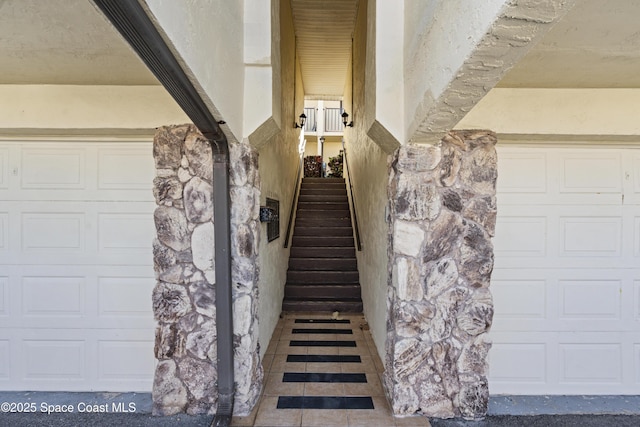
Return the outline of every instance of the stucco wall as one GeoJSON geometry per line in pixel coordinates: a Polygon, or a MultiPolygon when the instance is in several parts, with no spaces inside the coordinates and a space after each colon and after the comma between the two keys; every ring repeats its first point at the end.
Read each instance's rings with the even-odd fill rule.
{"type": "Polygon", "coordinates": [[[244,54],[244,2],[237,1],[213,0],[205,2],[191,0],[187,1],[161,0],[145,0],[146,5],[157,25],[170,41],[170,45],[175,49],[185,71],[195,77],[192,81],[197,82],[196,87],[200,87],[200,94],[217,118],[221,117],[225,120],[236,139],[241,140],[243,132],[244,54]]]}
{"type": "Polygon", "coordinates": [[[267,197],[280,201],[280,237],[272,242],[267,242],[266,233],[266,225],[262,223],[259,251],[260,278],[259,285],[259,339],[262,356],[266,350],[278,320],[281,310],[288,264],[289,250],[283,247],[286,236],[286,230],[298,161],[298,139],[300,130],[293,128],[294,117],[303,109],[303,101],[302,84],[298,81],[294,95],[294,77],[300,78],[299,69],[294,62],[295,39],[289,2],[285,0],[278,0],[280,4],[280,45],[282,77],[282,93],[281,116],[285,118],[278,134],[259,147],[259,168],[261,180],[261,205],[264,205],[267,197]]]}
{"type": "MultiPolygon", "coordinates": [[[[363,249],[357,252],[357,257],[365,316],[369,323],[371,332],[380,356],[384,355],[386,334],[387,260],[387,236],[388,228],[385,219],[385,209],[387,202],[387,186],[388,182],[387,154],[370,138],[366,135],[365,104],[365,55],[369,52],[366,47],[367,19],[367,1],[361,1],[355,34],[354,47],[354,66],[353,109],[354,127],[345,129],[345,139],[357,213],[363,249]]],[[[350,97],[351,89],[348,82],[345,92],[350,97]]]]}
{"type": "Polygon", "coordinates": [[[100,131],[106,133],[144,131],[152,135],[158,126],[188,122],[190,121],[162,86],[89,86],[67,85],[0,85],[0,99],[11,101],[0,103],[0,129],[11,130],[25,134],[41,131],[46,132],[56,131],[73,133],[74,130],[94,133],[100,131]]]}
{"type": "Polygon", "coordinates": [[[640,135],[640,123],[637,119],[640,115],[640,90],[636,89],[519,89],[495,88],[486,96],[456,125],[456,129],[487,128],[501,134],[556,135],[640,135]]]}

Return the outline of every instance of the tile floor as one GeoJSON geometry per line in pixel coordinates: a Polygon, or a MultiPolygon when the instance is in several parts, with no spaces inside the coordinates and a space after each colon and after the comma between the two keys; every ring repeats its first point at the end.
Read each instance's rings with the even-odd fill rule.
{"type": "MultiPolygon", "coordinates": [[[[265,376],[263,392],[260,401],[250,416],[233,418],[233,426],[286,427],[290,426],[353,427],[359,426],[374,427],[426,427],[430,425],[428,419],[420,416],[399,418],[393,417],[382,387],[381,378],[383,367],[362,314],[345,314],[338,317],[344,323],[320,323],[316,320],[332,320],[331,314],[311,313],[291,313],[282,315],[263,360],[265,376]],[[321,381],[338,380],[333,376],[327,376],[328,373],[362,374],[366,375],[366,382],[284,382],[285,373],[320,373],[321,381]],[[287,361],[288,355],[360,356],[361,363],[354,363],[352,357],[343,362],[326,362],[327,357],[315,357],[313,361],[287,361]],[[310,402],[330,407],[335,409],[279,409],[277,405],[287,406],[299,400],[293,396],[316,397],[306,400],[305,406],[310,402]],[[321,341],[355,341],[355,347],[331,346],[321,341]],[[372,405],[374,409],[341,409],[350,406],[353,400],[359,404],[372,405]],[[313,319],[317,322],[297,323],[295,319],[313,319]],[[313,333],[307,329],[325,329],[320,333],[313,333]],[[312,341],[310,345],[305,345],[304,341],[312,341]],[[346,333],[344,329],[350,329],[352,333],[346,333]],[[348,399],[350,397],[359,397],[360,399],[348,399]],[[291,346],[291,341],[298,345],[291,346]],[[333,399],[322,399],[329,396],[333,399]]],[[[358,376],[346,375],[341,380],[357,379],[363,381],[358,376]]]]}

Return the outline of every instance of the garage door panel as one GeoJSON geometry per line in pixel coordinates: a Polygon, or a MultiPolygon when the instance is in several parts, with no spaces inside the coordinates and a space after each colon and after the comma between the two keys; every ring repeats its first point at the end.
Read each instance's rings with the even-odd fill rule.
{"type": "Polygon", "coordinates": [[[501,310],[494,315],[494,319],[504,319],[508,321],[516,319],[531,319],[538,320],[547,318],[547,285],[546,280],[533,280],[522,278],[523,279],[505,280],[493,280],[491,285],[494,303],[495,306],[500,306],[501,310]]]}
{"type": "Polygon", "coordinates": [[[81,329],[115,329],[148,328],[152,336],[155,325],[151,304],[151,295],[155,282],[152,267],[124,266],[46,266],[13,266],[9,268],[11,274],[5,280],[6,316],[0,315],[0,332],[4,329],[13,329],[17,330],[50,328],[53,324],[60,328],[81,329]]]}
{"type": "Polygon", "coordinates": [[[0,143],[0,242],[0,262],[3,266],[0,276],[0,388],[4,390],[135,391],[151,391],[155,361],[153,351],[155,325],[151,304],[151,295],[155,282],[151,244],[155,236],[153,217],[155,206],[152,189],[155,174],[151,141],[79,141],[21,141],[0,143]]]}
{"type": "MultiPolygon", "coordinates": [[[[559,283],[560,315],[560,319],[573,320],[579,320],[588,322],[599,323],[601,319],[605,319],[622,320],[622,285],[620,281],[612,280],[561,280],[559,283]]],[[[591,326],[585,325],[586,328],[594,328],[595,326],[591,326]]]]}
{"type": "Polygon", "coordinates": [[[9,149],[0,147],[0,190],[9,188],[9,178],[10,174],[9,169],[9,149]]]}
{"type": "Polygon", "coordinates": [[[97,188],[100,190],[149,190],[149,171],[154,171],[154,163],[150,148],[125,149],[114,147],[109,147],[105,148],[99,148],[97,156],[98,160],[97,188]]]}
{"type": "Polygon", "coordinates": [[[0,318],[8,317],[9,313],[9,276],[0,276],[0,318]]]}
{"type": "Polygon", "coordinates": [[[519,151],[515,152],[508,149],[500,150],[500,172],[497,189],[500,194],[511,194],[516,196],[525,193],[539,193],[543,195],[547,192],[547,154],[539,152],[525,152],[519,151]]]}
{"type": "Polygon", "coordinates": [[[138,250],[148,251],[149,243],[153,240],[155,232],[153,217],[152,212],[138,213],[98,213],[98,250],[100,254],[117,254],[123,251],[128,252],[138,250]]]}
{"type": "Polygon", "coordinates": [[[559,189],[560,193],[622,193],[622,178],[623,172],[622,168],[621,157],[619,153],[608,151],[594,153],[592,152],[588,153],[580,150],[576,153],[560,153],[561,168],[560,172],[559,189]]]}
{"type": "Polygon", "coordinates": [[[560,383],[568,384],[583,383],[592,384],[596,383],[605,384],[622,384],[622,348],[621,344],[615,343],[592,343],[588,344],[574,343],[565,343],[561,342],[559,345],[559,355],[562,368],[559,380],[560,383]]]}
{"type": "Polygon", "coordinates": [[[5,253],[9,251],[9,212],[0,212],[0,253],[5,253]]]}
{"type": "Polygon", "coordinates": [[[116,143],[89,141],[64,142],[60,141],[31,141],[27,143],[3,142],[0,148],[0,191],[1,200],[114,201],[153,201],[151,182],[155,173],[152,154],[152,142],[126,141],[116,143]]]}
{"type": "Polygon", "coordinates": [[[502,343],[494,343],[491,350],[490,361],[490,370],[489,377],[492,383],[519,383],[542,384],[547,383],[547,368],[546,364],[547,356],[547,344],[544,342],[532,343],[526,342],[520,343],[516,342],[502,343]]]}
{"type": "Polygon", "coordinates": [[[560,217],[560,236],[561,248],[560,255],[571,257],[619,257],[622,252],[621,238],[622,236],[622,217],[604,217],[600,216],[586,217],[576,217],[560,217]]]}
{"type": "Polygon", "coordinates": [[[85,171],[87,167],[86,149],[80,146],[76,148],[62,148],[58,147],[44,148],[27,148],[22,151],[21,189],[85,189],[85,171]]]}
{"type": "Polygon", "coordinates": [[[494,348],[491,352],[491,393],[541,394],[640,394],[640,252],[640,150],[623,148],[565,147],[498,147],[498,200],[499,205],[495,242],[495,263],[492,281],[495,309],[494,321],[491,330],[494,348]]]}
{"type": "Polygon", "coordinates": [[[23,277],[21,286],[23,299],[22,312],[24,317],[32,317],[36,318],[41,317],[53,318],[58,317],[67,317],[80,318],[86,315],[86,299],[85,295],[87,286],[85,277],[71,277],[67,276],[57,277],[45,276],[47,277],[23,277]]]}
{"type": "Polygon", "coordinates": [[[635,384],[640,387],[640,342],[634,344],[634,360],[633,360],[635,375],[635,384]]]}
{"type": "Polygon", "coordinates": [[[98,343],[98,382],[116,383],[120,381],[124,381],[135,380],[148,383],[154,374],[155,359],[150,341],[116,340],[100,340],[98,343]]]}
{"type": "Polygon", "coordinates": [[[4,381],[8,381],[12,367],[10,357],[11,352],[10,347],[10,341],[7,339],[0,339],[0,385],[4,381]]]}
{"type": "Polygon", "coordinates": [[[88,207],[86,203],[71,201],[63,202],[56,201],[47,203],[39,202],[7,202],[9,212],[5,214],[0,213],[0,244],[4,238],[5,251],[0,246],[0,262],[4,264],[76,264],[151,265],[151,245],[155,235],[153,216],[155,205],[149,202],[134,202],[120,203],[94,202],[88,207]]]}
{"type": "Polygon", "coordinates": [[[86,376],[85,354],[87,350],[85,340],[61,340],[24,340],[22,343],[22,354],[24,358],[24,378],[26,381],[33,380],[38,381],[42,380],[47,381],[53,380],[76,381],[80,381],[85,380],[86,376]]]}
{"type": "Polygon", "coordinates": [[[530,256],[546,256],[547,217],[537,216],[502,216],[496,226],[495,252],[507,257],[530,256]]]}
{"type": "Polygon", "coordinates": [[[23,252],[60,251],[67,251],[81,253],[85,251],[86,229],[86,221],[85,214],[81,212],[51,213],[38,212],[27,212],[21,214],[22,246],[23,252]]]}
{"type": "Polygon", "coordinates": [[[107,321],[111,318],[136,318],[149,319],[152,312],[151,299],[151,294],[156,281],[151,277],[139,277],[111,276],[109,277],[98,277],[98,314],[100,318],[107,321]]]}

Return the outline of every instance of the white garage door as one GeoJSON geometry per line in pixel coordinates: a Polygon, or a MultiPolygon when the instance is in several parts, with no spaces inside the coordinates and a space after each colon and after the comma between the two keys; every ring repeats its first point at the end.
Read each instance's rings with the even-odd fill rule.
{"type": "Polygon", "coordinates": [[[499,146],[498,208],[499,212],[495,240],[496,259],[492,282],[496,312],[491,335],[494,342],[490,357],[490,390],[492,394],[640,394],[640,150],[627,148],[568,147],[564,148],[499,146]]]}
{"type": "Polygon", "coordinates": [[[152,183],[154,168],[150,142],[102,142],[94,141],[30,142],[0,142],[0,390],[51,390],[150,391],[155,363],[153,353],[154,324],[150,300],[154,279],[151,245],[154,236],[152,183]]]}

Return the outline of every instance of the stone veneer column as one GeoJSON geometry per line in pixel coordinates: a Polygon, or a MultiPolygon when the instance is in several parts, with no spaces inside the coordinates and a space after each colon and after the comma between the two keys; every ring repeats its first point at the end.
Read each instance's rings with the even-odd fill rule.
{"type": "MultiPolygon", "coordinates": [[[[157,284],[153,292],[153,311],[158,324],[156,332],[155,355],[158,360],[153,388],[153,414],[170,415],[182,412],[193,414],[214,413],[217,399],[217,367],[214,244],[212,169],[212,151],[210,145],[192,124],[159,128],[154,139],[153,151],[156,167],[154,194],[158,206],[154,214],[157,236],[153,248],[157,284]]],[[[233,285],[236,400],[235,414],[247,414],[259,397],[263,374],[259,358],[257,314],[257,290],[258,276],[257,253],[259,233],[259,182],[257,154],[246,144],[232,144],[231,149],[231,201],[232,279],[233,285]]]]}
{"type": "Polygon", "coordinates": [[[388,297],[388,330],[384,382],[396,414],[422,413],[427,416],[447,418],[453,417],[480,418],[486,415],[488,401],[487,364],[486,359],[490,346],[486,334],[492,322],[493,306],[489,286],[493,263],[493,248],[490,238],[494,235],[496,215],[495,191],[497,175],[496,137],[489,131],[452,131],[437,145],[406,145],[397,150],[391,161],[389,192],[391,203],[390,240],[390,283],[388,297]]]}

